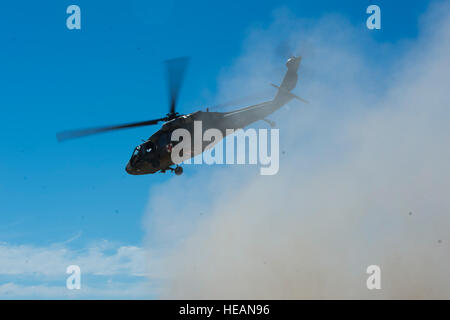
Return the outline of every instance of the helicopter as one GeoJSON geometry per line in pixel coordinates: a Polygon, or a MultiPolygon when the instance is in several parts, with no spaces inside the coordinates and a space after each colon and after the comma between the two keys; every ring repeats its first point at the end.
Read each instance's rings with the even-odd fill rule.
{"type": "MultiPolygon", "coordinates": [[[[70,139],[122,129],[154,125],[164,122],[160,129],[144,142],[135,148],[125,170],[128,174],[135,175],[152,174],[158,172],[164,173],[169,170],[177,175],[182,175],[183,169],[179,163],[174,163],[171,156],[172,149],[176,144],[171,138],[174,131],[181,128],[187,129],[190,133],[194,133],[194,122],[201,121],[203,132],[212,128],[220,130],[224,137],[229,133],[229,129],[241,129],[259,120],[265,121],[273,128],[276,123],[266,118],[271,114],[289,102],[294,99],[307,103],[309,102],[290,92],[296,87],[298,76],[297,72],[301,61],[301,56],[291,56],[286,63],[287,71],[280,86],[270,84],[278,90],[272,100],[227,112],[211,112],[208,107],[205,112],[200,110],[189,114],[180,114],[176,111],[177,101],[189,59],[185,57],[172,59],[165,61],[169,91],[169,113],[164,117],[156,119],[125,124],[76,130],[64,131],[56,134],[58,142],[70,139]]],[[[184,155],[184,160],[195,156],[205,151],[208,144],[204,142],[200,148],[192,149],[189,154],[184,155]]]]}

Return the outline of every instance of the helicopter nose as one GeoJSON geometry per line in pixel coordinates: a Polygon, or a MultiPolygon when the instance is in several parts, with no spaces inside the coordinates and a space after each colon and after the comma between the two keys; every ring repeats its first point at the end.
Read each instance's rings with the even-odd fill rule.
{"type": "Polygon", "coordinates": [[[136,174],[135,171],[135,170],[131,165],[128,161],[128,163],[126,167],[126,171],[128,174],[132,174],[132,175],[136,174]]]}

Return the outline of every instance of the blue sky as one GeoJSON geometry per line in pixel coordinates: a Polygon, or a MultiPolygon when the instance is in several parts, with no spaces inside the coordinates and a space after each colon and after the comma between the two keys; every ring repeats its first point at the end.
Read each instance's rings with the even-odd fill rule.
{"type": "MultiPolygon", "coordinates": [[[[76,252],[100,246],[103,241],[108,241],[103,255],[107,256],[120,247],[141,248],[145,234],[142,224],[150,190],[158,193],[158,186],[168,180],[171,175],[128,176],[124,169],[134,147],[158,128],[146,127],[85,138],[58,144],[55,137],[56,132],[66,129],[112,124],[156,118],[167,112],[167,96],[165,76],[161,62],[169,58],[187,55],[192,57],[180,98],[179,112],[191,112],[200,106],[215,103],[217,76],[241,56],[244,42],[250,30],[267,27],[273,20],[274,11],[285,7],[297,17],[315,20],[331,13],[341,15],[353,25],[362,29],[365,37],[372,39],[375,45],[394,44],[417,38],[419,18],[429,5],[429,1],[242,1],[238,2],[184,1],[166,1],[152,4],[148,1],[79,1],[74,2],[60,1],[47,1],[43,3],[5,2],[0,3],[0,103],[2,110],[0,121],[0,242],[6,247],[25,246],[43,248],[63,243],[76,252]],[[382,13],[382,30],[370,31],[365,28],[366,8],[371,4],[380,5],[382,13]],[[81,7],[82,30],[66,29],[66,9],[71,3],[81,7]]],[[[0,274],[0,283],[36,283],[40,282],[28,275],[0,274]]],[[[195,175],[203,167],[190,167],[186,175],[195,175]]],[[[65,282],[64,270],[61,277],[52,278],[53,283],[65,282]]],[[[188,187],[181,183],[175,186],[177,193],[188,187]]],[[[382,56],[386,64],[396,57],[382,56]]],[[[133,283],[136,279],[125,276],[123,281],[133,283]]]]}

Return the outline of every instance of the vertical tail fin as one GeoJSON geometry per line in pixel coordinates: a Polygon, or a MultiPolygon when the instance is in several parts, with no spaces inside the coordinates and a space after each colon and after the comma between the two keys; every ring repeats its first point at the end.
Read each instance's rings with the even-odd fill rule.
{"type": "Polygon", "coordinates": [[[286,64],[288,69],[282,82],[281,86],[277,86],[273,84],[271,85],[278,88],[278,92],[276,96],[273,100],[275,104],[283,105],[295,98],[303,102],[309,103],[307,101],[289,92],[294,89],[296,86],[298,78],[297,72],[302,58],[300,56],[296,57],[294,56],[289,58],[286,64]]]}
{"type": "Polygon", "coordinates": [[[286,64],[288,71],[287,71],[280,87],[284,89],[285,90],[290,91],[295,88],[298,78],[297,72],[302,58],[300,57],[294,57],[296,56],[289,58],[286,64]]]}

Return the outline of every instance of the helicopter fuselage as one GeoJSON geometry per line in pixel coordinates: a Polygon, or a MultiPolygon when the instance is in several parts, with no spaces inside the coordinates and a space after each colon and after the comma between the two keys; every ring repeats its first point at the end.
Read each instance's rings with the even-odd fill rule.
{"type": "MultiPolygon", "coordinates": [[[[164,172],[173,165],[179,165],[172,161],[171,152],[173,147],[177,142],[172,142],[172,132],[178,129],[184,129],[188,130],[192,139],[191,144],[192,148],[188,158],[193,157],[203,152],[208,146],[211,147],[211,142],[202,140],[202,146],[200,151],[195,149],[194,134],[200,134],[195,132],[194,127],[194,121],[201,121],[201,133],[202,137],[206,130],[211,129],[219,129],[224,138],[231,131],[243,128],[254,122],[265,119],[269,115],[290,101],[294,97],[288,94],[283,94],[270,101],[229,112],[209,112],[199,111],[189,114],[181,116],[164,124],[161,129],[154,133],[147,141],[136,147],[131,158],[126,167],[126,171],[130,174],[135,175],[151,174],[160,171],[164,172]]],[[[220,142],[214,140],[214,144],[220,142]]]]}
{"type": "MultiPolygon", "coordinates": [[[[206,148],[211,146],[211,142],[201,140],[202,144],[202,148],[195,148],[195,135],[200,133],[194,132],[195,122],[200,121],[202,125],[200,134],[203,136],[204,132],[209,129],[219,129],[223,137],[230,133],[230,129],[234,130],[244,128],[255,121],[264,120],[269,115],[290,101],[294,98],[305,101],[290,92],[296,86],[298,77],[297,72],[302,57],[293,57],[288,60],[286,64],[288,69],[280,87],[272,85],[278,89],[277,94],[273,100],[254,105],[229,112],[210,112],[199,111],[185,115],[178,115],[173,119],[167,122],[145,142],[135,148],[133,154],[126,167],[126,171],[130,174],[135,175],[151,174],[159,171],[164,172],[168,169],[175,170],[171,166],[175,164],[172,160],[171,152],[173,147],[177,142],[172,142],[172,133],[177,129],[185,129],[189,131],[192,140],[191,143],[192,148],[190,154],[183,156],[184,160],[195,156],[203,152],[206,148]]],[[[214,141],[215,144],[220,141],[214,141]]]]}
{"type": "Polygon", "coordinates": [[[273,100],[250,106],[229,112],[219,112],[199,111],[185,115],[181,115],[176,112],[176,104],[188,58],[184,57],[167,60],[166,67],[169,83],[169,112],[165,117],[149,120],[110,126],[106,126],[59,132],[56,136],[59,142],[75,138],[117,130],[153,125],[163,121],[165,122],[159,130],[143,143],[136,147],[126,167],[126,171],[130,174],[135,175],[151,174],[159,171],[164,172],[169,169],[173,171],[178,175],[182,173],[182,169],[178,164],[201,153],[219,142],[226,136],[236,130],[241,129],[256,121],[265,120],[273,127],[275,123],[265,118],[294,98],[304,102],[308,102],[291,93],[297,83],[298,77],[297,72],[302,58],[293,56],[286,63],[287,71],[280,86],[271,85],[279,90],[273,100]],[[220,135],[213,135],[214,141],[204,141],[205,131],[215,129],[215,134],[220,130],[220,135]],[[172,139],[172,135],[176,129],[183,129],[185,134],[181,140],[172,139]],[[182,148],[178,154],[178,143],[184,142],[188,145],[189,140],[183,141],[184,139],[190,139],[190,146],[182,148]],[[172,155],[173,146],[177,148],[172,155]],[[170,167],[175,164],[176,168],[170,167]]]}

